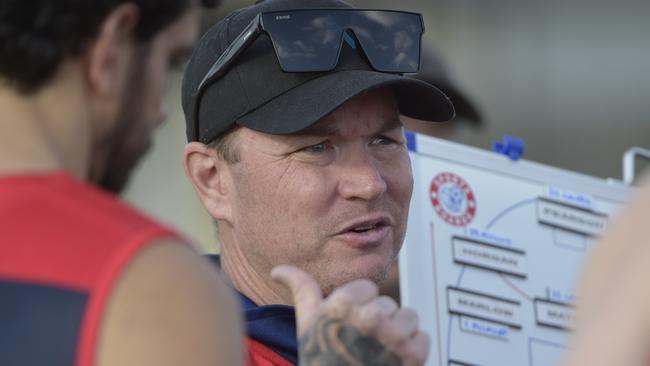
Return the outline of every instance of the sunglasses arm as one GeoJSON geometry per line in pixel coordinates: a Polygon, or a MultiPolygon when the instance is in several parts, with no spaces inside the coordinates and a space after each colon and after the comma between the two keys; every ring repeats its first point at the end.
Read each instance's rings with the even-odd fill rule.
{"type": "Polygon", "coordinates": [[[203,93],[212,82],[222,77],[239,56],[242,53],[254,42],[262,31],[261,20],[261,14],[258,14],[226,49],[212,66],[198,86],[196,94],[192,117],[194,129],[193,134],[193,141],[199,141],[198,121],[200,104],[203,93]]]}

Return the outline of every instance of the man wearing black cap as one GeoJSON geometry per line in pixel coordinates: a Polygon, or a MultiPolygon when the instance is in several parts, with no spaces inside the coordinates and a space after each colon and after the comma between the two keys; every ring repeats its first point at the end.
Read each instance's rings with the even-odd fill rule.
{"type": "Polygon", "coordinates": [[[184,167],[206,209],[218,221],[222,269],[240,294],[247,318],[248,346],[254,364],[295,365],[300,350],[301,361],[309,363],[312,352],[331,348],[331,358],[321,357],[319,361],[347,364],[391,364],[371,357],[384,354],[353,335],[366,334],[375,337],[387,347],[390,360],[397,358],[405,364],[422,364],[428,351],[428,337],[419,331],[414,311],[400,308],[386,297],[376,297],[377,286],[385,277],[400,248],[404,236],[413,181],[399,114],[430,121],[443,121],[453,118],[454,109],[444,94],[429,84],[401,75],[417,71],[423,19],[417,14],[391,11],[359,11],[338,0],[299,1],[295,0],[268,0],[232,13],[206,32],[194,52],[183,81],[183,99],[189,144],[185,148],[184,167]],[[306,335],[306,325],[320,313],[329,314],[331,319],[357,317],[356,327],[333,328],[329,320],[317,325],[306,335]],[[303,342],[297,350],[296,331],[304,339],[336,334],[336,338],[327,342],[303,342]],[[358,280],[342,290],[334,290],[348,282],[358,280]],[[329,298],[320,304],[320,291],[329,298]],[[313,284],[303,270],[316,279],[313,284]]]}

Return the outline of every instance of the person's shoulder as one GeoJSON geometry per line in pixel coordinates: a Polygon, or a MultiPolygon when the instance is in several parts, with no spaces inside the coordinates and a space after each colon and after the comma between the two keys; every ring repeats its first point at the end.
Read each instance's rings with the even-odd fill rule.
{"type": "Polygon", "coordinates": [[[234,296],[211,265],[187,245],[182,245],[174,239],[158,239],[134,257],[119,278],[117,284],[110,297],[104,316],[97,357],[100,365],[179,365],[183,364],[200,365],[237,365],[242,363],[242,338],[241,323],[234,296]]]}
{"type": "Polygon", "coordinates": [[[130,205],[124,202],[116,195],[90,183],[78,179],[63,170],[58,172],[21,174],[2,177],[0,181],[0,202],[2,202],[2,211],[11,212],[16,219],[21,219],[20,214],[27,215],[33,220],[37,220],[41,217],[59,218],[68,222],[74,222],[78,228],[91,227],[94,233],[103,228],[109,231],[121,228],[128,229],[159,224],[130,205]]]}
{"type": "Polygon", "coordinates": [[[577,290],[577,315],[571,350],[567,355],[563,365],[635,365],[647,364],[648,357],[647,346],[650,342],[650,314],[647,310],[650,305],[650,291],[645,290],[645,279],[650,276],[650,248],[647,237],[647,219],[650,214],[650,177],[645,177],[637,189],[632,192],[627,203],[621,208],[608,224],[604,234],[594,246],[580,275],[580,281],[577,290]],[[605,346],[608,352],[594,352],[603,349],[605,346]]]}

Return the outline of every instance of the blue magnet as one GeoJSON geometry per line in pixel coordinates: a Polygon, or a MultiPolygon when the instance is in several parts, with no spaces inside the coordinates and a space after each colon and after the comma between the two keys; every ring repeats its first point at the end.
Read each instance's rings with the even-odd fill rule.
{"type": "Polygon", "coordinates": [[[503,142],[498,141],[493,144],[493,151],[507,156],[512,160],[515,161],[520,159],[524,152],[525,144],[523,140],[519,138],[511,136],[505,135],[503,138],[503,142]]]}
{"type": "Polygon", "coordinates": [[[407,149],[412,152],[417,152],[417,146],[415,133],[411,131],[405,130],[404,134],[405,136],[407,149]]]}

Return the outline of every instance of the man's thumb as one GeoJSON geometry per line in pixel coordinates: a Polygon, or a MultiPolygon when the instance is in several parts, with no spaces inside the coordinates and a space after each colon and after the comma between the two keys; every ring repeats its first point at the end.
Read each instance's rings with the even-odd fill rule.
{"type": "Polygon", "coordinates": [[[315,280],[308,274],[293,266],[287,265],[279,265],[272,269],[271,276],[274,280],[286,287],[291,293],[296,311],[297,328],[299,336],[310,327],[317,316],[322,299],[321,289],[315,280]]]}

